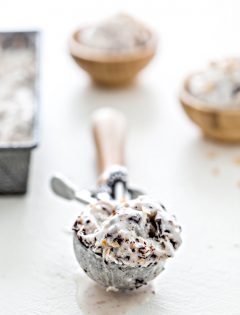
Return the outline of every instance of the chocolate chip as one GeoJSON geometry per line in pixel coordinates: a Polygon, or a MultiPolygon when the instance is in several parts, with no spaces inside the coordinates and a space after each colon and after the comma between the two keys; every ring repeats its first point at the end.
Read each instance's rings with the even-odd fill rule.
{"type": "Polygon", "coordinates": [[[119,234],[117,237],[113,239],[113,242],[117,242],[120,246],[122,244],[123,240],[123,239],[119,234]]]}
{"type": "Polygon", "coordinates": [[[155,231],[151,225],[149,232],[149,236],[150,238],[154,238],[155,236],[155,231]]]}
{"type": "Polygon", "coordinates": [[[160,204],[162,208],[166,211],[166,209],[164,205],[162,204],[160,204]]]}
{"type": "Polygon", "coordinates": [[[163,220],[159,219],[155,221],[156,223],[157,229],[159,233],[159,236],[163,235],[162,234],[162,228],[161,227],[162,221],[163,220]]]}
{"type": "Polygon", "coordinates": [[[85,243],[80,235],[78,238],[80,242],[84,247],[89,248],[89,245],[86,244],[86,241],[85,243]]]}
{"type": "Polygon", "coordinates": [[[130,221],[132,221],[138,224],[140,222],[141,218],[142,217],[135,215],[137,216],[132,216],[127,219],[130,221]]]}
{"type": "Polygon", "coordinates": [[[145,247],[140,247],[142,248],[138,248],[140,249],[138,250],[141,254],[145,254],[145,247]]]}
{"type": "Polygon", "coordinates": [[[176,249],[177,245],[177,243],[171,239],[170,238],[170,243],[171,243],[174,249],[176,249]]]}
{"type": "Polygon", "coordinates": [[[73,226],[72,229],[72,230],[77,231],[79,231],[78,224],[78,222],[76,221],[73,226]]]}

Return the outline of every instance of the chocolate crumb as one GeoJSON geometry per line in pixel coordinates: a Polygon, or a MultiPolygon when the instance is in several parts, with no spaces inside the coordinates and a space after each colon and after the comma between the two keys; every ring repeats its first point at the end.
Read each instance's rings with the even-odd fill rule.
{"type": "Polygon", "coordinates": [[[171,239],[170,238],[170,243],[171,243],[174,249],[176,249],[177,243],[171,239]]]}
{"type": "Polygon", "coordinates": [[[127,219],[130,221],[132,221],[138,224],[140,222],[141,218],[142,217],[135,215],[137,216],[132,216],[127,219]]]}
{"type": "Polygon", "coordinates": [[[113,242],[117,242],[120,246],[124,240],[119,234],[117,237],[113,239],[113,242]]]}
{"type": "Polygon", "coordinates": [[[162,208],[166,211],[166,209],[164,205],[162,204],[160,204],[162,208]]]}

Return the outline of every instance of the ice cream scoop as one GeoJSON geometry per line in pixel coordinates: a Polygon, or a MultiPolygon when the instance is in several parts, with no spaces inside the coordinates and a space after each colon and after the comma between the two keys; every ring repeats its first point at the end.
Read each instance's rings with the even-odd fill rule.
{"type": "Polygon", "coordinates": [[[67,199],[76,199],[85,204],[73,226],[74,234],[74,248],[76,257],[80,265],[89,277],[109,290],[130,290],[138,288],[147,283],[163,271],[166,260],[174,255],[181,243],[181,227],[177,224],[175,216],[168,213],[163,205],[138,191],[128,188],[127,170],[124,166],[124,155],[125,119],[122,114],[111,109],[101,109],[94,114],[93,121],[93,130],[97,151],[100,175],[97,190],[87,195],[77,191],[66,181],[60,177],[53,177],[52,182],[52,187],[55,193],[67,199]]]}

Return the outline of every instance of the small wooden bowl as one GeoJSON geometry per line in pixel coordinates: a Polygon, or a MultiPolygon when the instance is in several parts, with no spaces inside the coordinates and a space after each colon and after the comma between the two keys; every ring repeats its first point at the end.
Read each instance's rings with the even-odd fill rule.
{"type": "Polygon", "coordinates": [[[157,36],[150,30],[150,38],[147,43],[143,46],[136,47],[135,51],[127,52],[113,53],[90,47],[81,43],[79,39],[84,28],[81,29],[77,30],[71,36],[69,45],[70,47],[70,53],[78,65],[87,72],[96,83],[107,86],[120,86],[129,84],[135,78],[139,71],[147,65],[156,53],[157,45],[157,36]]]}
{"type": "Polygon", "coordinates": [[[184,82],[180,95],[180,101],[185,111],[192,121],[198,125],[206,136],[213,139],[228,142],[240,142],[240,109],[221,109],[213,105],[211,106],[203,101],[192,95],[189,91],[189,83],[191,79],[194,74],[188,77],[184,82]]]}

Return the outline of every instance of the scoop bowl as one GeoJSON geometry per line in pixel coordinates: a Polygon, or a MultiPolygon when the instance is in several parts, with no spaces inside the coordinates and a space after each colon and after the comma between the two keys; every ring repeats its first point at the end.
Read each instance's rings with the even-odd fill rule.
{"type": "Polygon", "coordinates": [[[91,279],[95,281],[100,285],[107,288],[107,291],[120,291],[131,290],[139,288],[155,278],[164,270],[164,261],[159,261],[156,265],[152,265],[147,267],[127,267],[113,263],[109,263],[105,262],[103,258],[95,254],[91,249],[87,248],[82,244],[77,236],[76,232],[74,230],[73,242],[76,259],[84,271],[91,279]]]}

